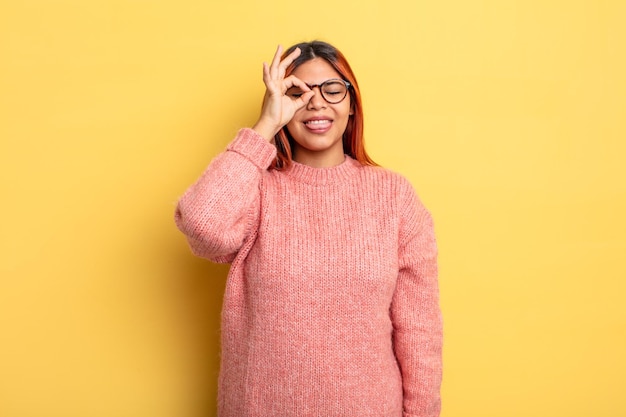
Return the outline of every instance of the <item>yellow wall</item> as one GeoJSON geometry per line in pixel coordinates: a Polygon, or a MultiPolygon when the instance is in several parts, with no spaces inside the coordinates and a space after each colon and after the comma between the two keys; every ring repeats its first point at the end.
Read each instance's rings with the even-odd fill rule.
{"type": "Polygon", "coordinates": [[[336,43],[351,60],[364,93],[368,147],[377,162],[408,175],[435,216],[440,247],[442,304],[445,321],[444,417],[577,417],[626,415],[626,261],[626,126],[625,1],[326,1],[303,3],[282,1],[6,0],[0,6],[0,192],[2,196],[0,242],[0,417],[214,417],[220,304],[227,269],[193,258],[172,220],[175,200],[240,128],[256,119],[262,94],[261,61],[270,59],[276,45],[319,38],[336,43]]]}

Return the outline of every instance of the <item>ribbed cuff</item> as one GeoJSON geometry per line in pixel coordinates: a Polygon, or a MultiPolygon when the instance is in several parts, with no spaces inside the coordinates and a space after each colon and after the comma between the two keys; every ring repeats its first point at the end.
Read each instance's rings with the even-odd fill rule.
{"type": "Polygon", "coordinates": [[[276,156],[276,147],[252,129],[248,128],[243,128],[238,133],[235,139],[228,145],[227,150],[239,153],[261,169],[263,170],[267,170],[276,156]]]}

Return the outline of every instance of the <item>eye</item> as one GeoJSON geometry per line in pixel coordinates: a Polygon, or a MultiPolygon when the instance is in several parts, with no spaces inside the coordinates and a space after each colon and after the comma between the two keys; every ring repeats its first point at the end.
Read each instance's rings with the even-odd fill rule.
{"type": "Polygon", "coordinates": [[[340,95],[345,94],[346,90],[346,87],[344,83],[337,81],[333,81],[324,85],[324,94],[332,96],[335,95],[340,95]]]}
{"type": "Polygon", "coordinates": [[[303,92],[300,88],[291,88],[287,90],[286,95],[292,98],[296,99],[302,96],[303,92]]]}

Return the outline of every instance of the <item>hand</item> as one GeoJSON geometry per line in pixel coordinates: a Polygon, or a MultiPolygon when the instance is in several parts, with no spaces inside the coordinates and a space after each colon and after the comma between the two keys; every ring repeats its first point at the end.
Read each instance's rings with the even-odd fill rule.
{"type": "Polygon", "coordinates": [[[301,51],[298,47],[290,54],[281,61],[282,48],[279,44],[271,64],[263,63],[263,79],[266,89],[260,117],[253,129],[270,141],[278,131],[290,121],[298,110],[306,105],[312,97],[314,93],[303,81],[292,75],[285,78],[286,68],[300,55],[301,51]],[[286,95],[286,91],[293,86],[300,88],[304,92],[299,98],[293,98],[286,95]]]}

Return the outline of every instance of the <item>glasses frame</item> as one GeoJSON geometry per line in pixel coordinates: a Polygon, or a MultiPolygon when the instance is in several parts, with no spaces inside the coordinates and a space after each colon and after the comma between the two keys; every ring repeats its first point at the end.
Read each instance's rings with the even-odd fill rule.
{"type": "Polygon", "coordinates": [[[312,91],[316,87],[318,88],[322,97],[327,103],[332,104],[338,104],[342,102],[346,97],[351,87],[352,86],[350,82],[339,78],[332,78],[318,84],[309,84],[305,83],[312,91]],[[324,93],[323,86],[329,83],[333,83],[335,82],[340,82],[344,84],[346,88],[345,94],[340,100],[336,101],[330,101],[324,93]]]}

